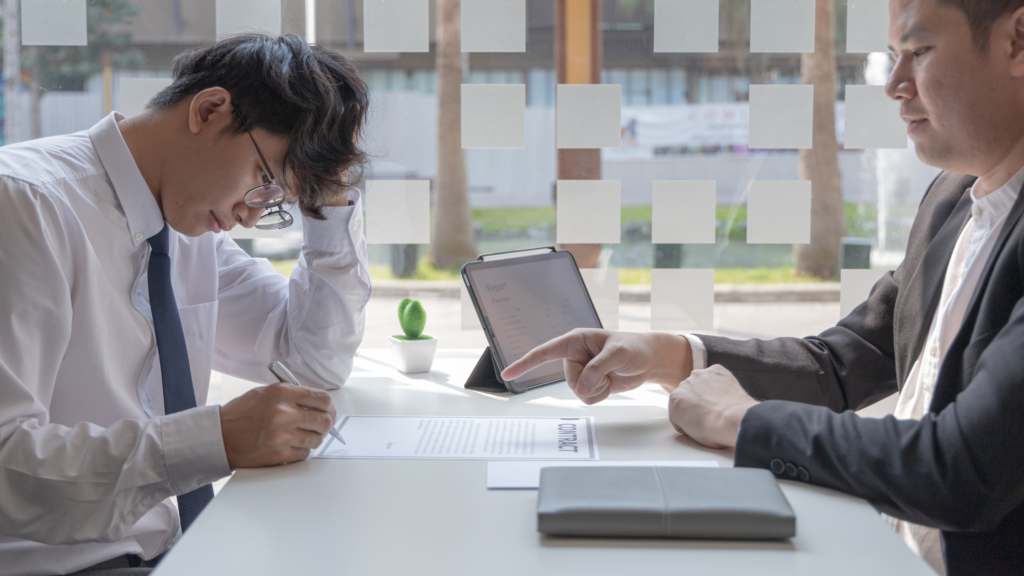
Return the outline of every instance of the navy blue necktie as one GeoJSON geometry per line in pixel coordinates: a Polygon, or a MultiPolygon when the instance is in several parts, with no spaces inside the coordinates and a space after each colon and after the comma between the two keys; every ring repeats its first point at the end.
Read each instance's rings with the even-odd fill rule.
{"type": "MultiPolygon", "coordinates": [[[[150,303],[158,349],[163,388],[165,414],[172,414],[197,407],[185,341],[171,282],[171,264],[169,254],[169,228],[166,222],[162,231],[148,239],[151,249],[148,271],[148,283],[150,303]]],[[[187,529],[214,496],[211,486],[207,485],[178,496],[179,512],[183,531],[187,529]]]]}

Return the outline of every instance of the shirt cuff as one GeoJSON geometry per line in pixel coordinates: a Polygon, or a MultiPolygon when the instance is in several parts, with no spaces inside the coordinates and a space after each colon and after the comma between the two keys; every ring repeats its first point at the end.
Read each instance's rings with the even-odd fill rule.
{"type": "Polygon", "coordinates": [[[682,334],[688,341],[691,349],[692,367],[693,370],[701,370],[707,368],[707,350],[703,342],[698,336],[691,334],[682,334]]]}
{"type": "Polygon", "coordinates": [[[326,219],[321,221],[310,218],[303,218],[304,245],[313,250],[324,252],[343,252],[350,251],[353,246],[358,246],[363,237],[362,199],[358,191],[350,188],[349,193],[350,206],[330,206],[322,208],[322,212],[326,219]]]}
{"type": "Polygon", "coordinates": [[[178,495],[183,494],[227,476],[231,473],[227,459],[222,436],[219,405],[196,408],[161,417],[162,423],[162,441],[166,466],[174,493],[178,495]]]}

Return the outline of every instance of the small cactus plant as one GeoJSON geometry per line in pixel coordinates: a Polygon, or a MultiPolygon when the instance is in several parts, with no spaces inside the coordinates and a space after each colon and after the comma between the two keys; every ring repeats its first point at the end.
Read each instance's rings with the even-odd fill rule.
{"type": "Polygon", "coordinates": [[[404,336],[394,336],[400,340],[423,340],[432,339],[432,337],[423,334],[426,321],[426,313],[422,304],[418,301],[408,298],[404,298],[400,303],[398,307],[398,315],[401,326],[404,332],[404,336]]]}

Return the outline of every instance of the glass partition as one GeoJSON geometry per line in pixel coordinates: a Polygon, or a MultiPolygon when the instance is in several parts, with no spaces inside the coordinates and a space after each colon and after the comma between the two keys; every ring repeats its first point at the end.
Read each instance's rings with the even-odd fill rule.
{"type": "MultiPolygon", "coordinates": [[[[889,269],[900,263],[918,201],[937,171],[918,161],[893,106],[881,91],[892,61],[886,53],[887,2],[828,0],[460,0],[108,0],[4,0],[3,139],[7,143],[85,130],[113,109],[137,114],[151,95],[169,82],[172,58],[180,52],[242,30],[298,35],[354,59],[373,92],[371,117],[362,140],[374,160],[357,186],[369,196],[376,190],[403,190],[365,203],[371,273],[381,299],[400,294],[452,294],[459,284],[458,265],[478,254],[557,244],[573,251],[581,268],[602,270],[602,290],[617,290],[603,279],[617,273],[622,294],[657,292],[672,300],[671,286],[651,286],[659,278],[682,278],[654,270],[687,270],[716,290],[732,285],[827,284],[839,282],[841,269],[889,269]],[[395,213],[412,220],[416,226],[398,226],[395,213]]],[[[251,254],[271,258],[285,275],[293,267],[301,242],[301,223],[283,232],[236,231],[232,234],[251,254]]],[[[666,329],[708,328],[709,315],[672,313],[648,325],[666,329]]]]}

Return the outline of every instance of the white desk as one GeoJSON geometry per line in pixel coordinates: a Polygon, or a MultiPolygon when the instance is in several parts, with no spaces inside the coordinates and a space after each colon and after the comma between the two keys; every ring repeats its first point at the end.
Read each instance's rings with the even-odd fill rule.
{"type": "MultiPolygon", "coordinates": [[[[158,576],[325,574],[368,575],[526,575],[718,574],[797,575],[888,574],[935,576],[928,565],[910,552],[873,509],[861,500],[799,483],[782,482],[782,488],[797,514],[797,536],[789,542],[740,542],[546,538],[536,531],[536,491],[487,491],[485,461],[312,460],[290,466],[238,471],[154,573],[158,576]]],[[[701,448],[680,438],[668,424],[665,393],[651,384],[589,408],[577,400],[563,383],[517,395],[491,395],[464,390],[462,385],[478,356],[479,351],[441,351],[430,375],[403,376],[391,369],[388,350],[362,351],[349,384],[333,394],[339,414],[355,414],[595,416],[601,456],[604,460],[714,459],[731,466],[731,454],[701,448]]]]}

